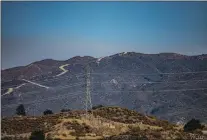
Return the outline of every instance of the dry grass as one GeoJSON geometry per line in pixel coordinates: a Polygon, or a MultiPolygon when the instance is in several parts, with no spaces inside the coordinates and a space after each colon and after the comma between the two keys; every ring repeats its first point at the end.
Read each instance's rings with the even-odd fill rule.
{"type": "MultiPolygon", "coordinates": [[[[42,129],[45,133],[46,137],[51,139],[70,140],[81,139],[85,140],[90,139],[107,139],[107,137],[112,140],[118,139],[122,139],[127,137],[140,139],[143,138],[151,140],[166,140],[191,139],[190,134],[183,132],[183,126],[178,126],[168,123],[167,121],[159,120],[152,116],[145,116],[134,111],[131,111],[123,108],[115,107],[104,107],[92,111],[94,115],[90,114],[86,117],[82,111],[75,111],[67,112],[45,116],[37,117],[18,117],[2,119],[2,131],[5,136],[11,135],[13,138],[16,134],[19,136],[24,133],[30,133],[36,129],[42,129]]],[[[202,135],[201,131],[194,134],[195,135],[202,135]]]]}
{"type": "Polygon", "coordinates": [[[176,126],[172,124],[169,124],[169,122],[164,120],[159,120],[152,116],[145,116],[141,114],[136,112],[136,111],[129,110],[124,108],[116,107],[103,107],[98,109],[97,109],[93,111],[93,114],[96,116],[100,116],[116,122],[128,123],[129,124],[138,123],[143,122],[141,123],[153,126],[168,127],[171,125],[170,127],[176,126]]]}

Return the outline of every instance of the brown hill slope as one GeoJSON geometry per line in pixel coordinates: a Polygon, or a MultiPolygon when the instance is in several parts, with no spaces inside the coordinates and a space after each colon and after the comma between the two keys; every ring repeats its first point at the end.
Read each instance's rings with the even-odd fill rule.
{"type": "Polygon", "coordinates": [[[163,120],[159,120],[154,117],[150,116],[146,116],[130,110],[124,108],[116,107],[104,107],[95,110],[89,111],[88,117],[84,115],[84,111],[73,111],[50,115],[44,116],[35,117],[31,116],[20,117],[6,118],[2,119],[2,138],[4,139],[25,140],[29,139],[31,132],[35,130],[43,130],[47,139],[53,139],[68,140],[79,139],[88,140],[92,139],[113,140],[130,140],[134,139],[149,140],[172,140],[185,139],[187,140],[198,137],[205,139],[207,138],[201,131],[199,131],[192,133],[187,133],[183,132],[182,126],[176,125],[163,120]]]}

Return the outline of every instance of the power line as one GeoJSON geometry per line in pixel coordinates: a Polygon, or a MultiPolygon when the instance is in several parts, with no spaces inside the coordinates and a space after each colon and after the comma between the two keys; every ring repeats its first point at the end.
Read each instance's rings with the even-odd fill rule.
{"type": "MultiPolygon", "coordinates": [[[[42,84],[50,82],[57,80],[62,80],[72,77],[70,76],[64,76],[66,77],[61,77],[55,78],[48,80],[46,79],[49,77],[44,78],[48,81],[42,80],[40,80],[34,81],[34,79],[32,80],[33,79],[28,79],[33,81],[32,82],[36,82],[39,83],[39,81],[41,85],[42,84]],[[41,82],[41,81],[45,81],[46,82],[41,82]]],[[[83,76],[86,74],[78,74],[74,76],[81,77],[79,76],[83,76]]],[[[19,85],[14,85],[12,86],[7,86],[8,88],[17,86],[19,85]]],[[[23,79],[19,79],[21,81],[25,81],[23,79]]],[[[6,88],[5,85],[4,88],[6,88]]],[[[12,82],[11,80],[10,82],[12,82]]],[[[72,76],[73,76],[73,75],[72,74],[72,76]]],[[[50,78],[51,78],[51,77],[50,76],[50,78]]]]}
{"type": "MultiPolygon", "coordinates": [[[[135,74],[131,72],[132,73],[128,73],[128,75],[141,75],[139,76],[148,75],[174,75],[178,74],[176,75],[183,74],[194,74],[203,73],[207,73],[207,71],[198,71],[196,72],[187,72],[173,73],[158,73],[144,74],[135,74]]],[[[97,73],[98,72],[94,73],[90,73],[93,75],[108,74],[122,74],[125,72],[114,72],[100,73],[101,72],[97,73]]]]}
{"type": "MultiPolygon", "coordinates": [[[[205,80],[193,80],[179,81],[157,81],[159,82],[154,81],[142,82],[117,82],[120,83],[135,83],[146,84],[159,83],[179,83],[192,82],[200,82],[207,81],[207,79],[203,79],[205,80]]],[[[105,81],[107,82],[91,82],[94,83],[113,83],[109,81],[105,81]]]]}
{"type": "MultiPolygon", "coordinates": [[[[37,81],[31,81],[33,82],[41,84],[47,84],[48,82],[52,82],[56,80],[63,80],[69,78],[67,77],[65,78],[61,79],[63,78],[58,79],[60,78],[55,79],[51,79],[47,81],[43,82],[37,81]]],[[[12,86],[4,86],[4,88],[0,90],[6,90],[4,89],[12,88],[20,85],[14,85],[12,86]]],[[[23,78],[22,81],[24,81],[23,78]]],[[[28,83],[27,81],[26,83],[28,83]]]]}
{"type": "Polygon", "coordinates": [[[76,74],[78,75],[73,75],[61,77],[55,77],[49,80],[48,80],[45,78],[47,81],[43,80],[35,81],[37,82],[46,81],[42,83],[58,80],[62,80],[70,78],[73,76],[80,77],[80,76],[84,76],[86,74],[76,74]]]}
{"type": "MultiPolygon", "coordinates": [[[[186,109],[183,111],[178,112],[177,110],[177,112],[167,113],[167,116],[174,116],[187,113],[193,110],[194,112],[195,110],[194,108],[189,108],[187,109],[186,109]]],[[[197,108],[196,107],[196,111],[206,112],[206,110],[204,109],[197,108]]]]}
{"type": "Polygon", "coordinates": [[[151,66],[153,65],[148,64],[140,59],[136,59],[144,65],[147,65],[151,68],[156,71],[160,74],[162,73],[159,69],[158,70],[156,66],[151,66]]]}
{"type": "Polygon", "coordinates": [[[63,86],[57,87],[62,89],[66,88],[73,87],[81,85],[85,85],[87,83],[80,82],[78,83],[76,83],[72,85],[63,86]]]}
{"type": "MultiPolygon", "coordinates": [[[[160,74],[156,73],[146,74],[141,74],[127,73],[129,75],[146,76],[149,75],[172,75],[187,74],[196,74],[203,73],[207,73],[207,71],[199,71],[195,72],[189,72],[173,73],[158,73],[160,74]]],[[[66,79],[70,77],[71,77],[71,76],[68,76],[64,77],[60,77],[56,78],[56,77],[47,81],[43,82],[40,81],[42,80],[36,81],[34,82],[41,82],[41,84],[48,83],[46,82],[51,82],[53,81],[63,79],[61,80],[66,79]]],[[[96,75],[111,74],[122,74],[125,72],[109,72],[107,73],[89,73],[92,75],[96,75]]],[[[83,76],[87,74],[82,73],[78,73],[80,74],[72,74],[72,76],[78,76],[83,76]]],[[[13,87],[14,86],[11,86],[7,88],[13,87]]],[[[45,80],[47,78],[46,76],[45,80]]],[[[19,80],[21,80],[20,78],[19,80]]]]}
{"type": "MultiPolygon", "coordinates": [[[[171,81],[157,82],[117,82],[120,83],[132,83],[147,84],[162,83],[178,83],[193,82],[197,82],[195,83],[200,82],[207,81],[207,79],[203,79],[205,80],[193,80],[179,81],[171,81]]],[[[57,88],[51,87],[52,90],[64,89],[67,88],[79,86],[84,85],[86,84],[82,82],[78,82],[80,83],[76,83],[71,85],[63,86],[61,86],[57,88]]],[[[107,82],[91,82],[89,83],[96,84],[101,84],[108,83],[108,84],[112,82],[108,81],[105,81],[107,82]]],[[[32,91],[30,92],[23,93],[26,95],[34,94],[39,93],[39,91],[37,92],[32,91]]],[[[4,90],[3,88],[2,90],[4,90]]]]}
{"type": "MultiPolygon", "coordinates": [[[[58,77],[54,76],[44,77],[45,75],[48,76],[48,72],[47,74],[41,75],[32,76],[31,78],[27,79],[28,80],[34,80],[36,78],[42,79],[41,78],[43,79],[52,78],[51,80],[60,79],[68,78],[72,76],[77,76],[77,77],[85,75],[85,73],[80,73],[76,74],[70,73],[70,75],[68,76],[61,77],[63,76],[58,77]],[[42,78],[43,77],[45,78],[42,78]]],[[[3,83],[12,82],[14,80],[16,80],[14,79],[12,80],[3,81],[5,82],[3,83]]],[[[20,79],[16,79],[17,80],[23,81],[21,80],[23,79],[18,78],[20,79]]],[[[40,81],[35,81],[35,82],[39,82],[40,81]]],[[[43,80],[39,80],[41,81],[43,80]]]]}
{"type": "MultiPolygon", "coordinates": [[[[128,73],[126,74],[133,75],[138,75],[142,76],[143,75],[172,75],[176,74],[174,75],[179,74],[196,74],[203,73],[207,73],[207,71],[197,71],[195,72],[186,72],[172,73],[150,73],[146,74],[148,73],[144,74],[145,73],[141,74],[128,73]]],[[[52,79],[50,80],[63,79],[61,78],[65,79],[68,78],[72,76],[82,76],[87,75],[83,73],[80,73],[76,74],[71,74],[70,76],[58,77],[51,76],[55,78],[52,79]]],[[[126,75],[125,71],[123,72],[112,72],[102,73],[98,72],[100,73],[96,72],[90,74],[92,75],[96,75],[105,74],[120,74],[125,73],[126,75]]],[[[6,81],[6,82],[10,82],[11,80],[10,81],[6,81]]],[[[45,79],[47,78],[49,77],[45,77],[45,79]]],[[[32,80],[31,78],[28,80],[32,80]]],[[[34,82],[38,82],[40,81],[36,81],[34,82]]],[[[20,78],[19,80],[21,80],[20,78]]]]}
{"type": "MultiPolygon", "coordinates": [[[[76,84],[65,86],[61,86],[57,88],[52,88],[54,87],[50,88],[51,90],[49,91],[58,91],[59,89],[62,90],[68,88],[75,87],[83,85],[85,85],[85,83],[76,83],[76,84]]],[[[26,92],[20,95],[30,95],[40,93],[44,91],[35,91],[37,92],[33,91],[29,91],[31,92],[26,92]]],[[[49,90],[48,88],[47,90],[49,90]]]]}
{"type": "MultiPolygon", "coordinates": [[[[107,74],[113,74],[112,72],[110,73],[92,73],[88,72],[85,74],[78,74],[80,77],[80,75],[82,76],[86,75],[86,101],[87,99],[86,107],[86,111],[90,106],[90,108],[92,107],[90,91],[90,83],[91,85],[90,79],[90,75],[97,75],[102,74],[100,75],[107,74]],[[89,103],[89,106],[88,105],[89,103]]],[[[173,73],[162,73],[146,74],[138,74],[128,73],[126,74],[133,75],[141,75],[139,76],[148,75],[168,75],[185,74],[191,74],[206,73],[207,71],[198,71],[196,72],[189,72],[173,73]]],[[[203,90],[207,89],[207,88],[199,88],[197,89],[189,89],[173,90],[159,90],[157,91],[166,92],[181,91],[198,90],[203,90]]],[[[45,82],[47,82],[56,80],[60,79],[58,80],[62,79],[62,80],[72,76],[67,76],[69,77],[63,76],[65,77],[58,77],[58,78],[56,77],[48,81],[45,82]]],[[[61,97],[63,96],[59,96],[55,98],[50,98],[46,100],[41,100],[41,102],[46,101],[57,99],[63,98],[61,97]]],[[[126,92],[155,92],[153,91],[142,91],[138,90],[140,91],[123,91],[126,92]]],[[[114,74],[122,74],[125,72],[114,72],[114,74]]],[[[107,91],[110,92],[124,92],[122,91],[107,91]]],[[[149,83],[156,83],[154,82],[146,82],[149,83]]],[[[34,103],[39,102],[37,101],[33,101],[34,103]]],[[[68,86],[64,86],[67,88],[68,88],[68,86]]],[[[162,83],[160,82],[155,82],[158,83],[162,83]]],[[[58,87],[61,88],[65,88],[63,87],[58,87]]],[[[184,81],[180,81],[178,82],[182,82],[184,81]]],[[[47,78],[46,76],[45,80],[47,78]]],[[[167,82],[162,82],[165,83],[167,82]]],[[[88,64],[87,66],[89,66],[88,64]]],[[[199,81],[201,81],[200,79],[199,81]]],[[[95,83],[94,81],[93,83],[95,83]]],[[[139,83],[141,83],[140,81],[139,83]]],[[[83,85],[82,83],[81,85],[83,85]]]]}
{"type": "MultiPolygon", "coordinates": [[[[109,92],[143,92],[141,93],[146,92],[173,92],[177,91],[175,92],[184,91],[190,91],[203,90],[207,90],[207,88],[196,88],[194,89],[186,89],[172,90],[140,90],[128,91],[114,90],[106,91],[109,92]]],[[[95,92],[97,92],[96,90],[95,92]]],[[[101,90],[100,92],[102,92],[101,90]]]]}
{"type": "MultiPolygon", "coordinates": [[[[78,95],[80,94],[74,94],[76,95],[72,94],[72,95],[67,93],[67,94],[60,95],[51,97],[51,98],[36,100],[30,102],[22,103],[25,104],[30,104],[39,103],[47,101],[55,100],[64,98],[73,97],[78,95]]],[[[176,92],[183,91],[187,91],[202,90],[206,90],[207,88],[198,88],[196,89],[189,89],[173,90],[157,90],[160,92],[173,92],[178,91],[176,92]]],[[[146,91],[136,90],[138,91],[106,91],[109,92],[156,92],[152,90],[150,91],[151,90],[146,91]]],[[[10,104],[12,105],[7,105],[1,107],[3,108],[10,108],[15,107],[19,104],[10,104]]],[[[83,92],[72,92],[75,93],[85,93],[83,92]]],[[[91,102],[89,100],[89,105],[91,102]]],[[[91,103],[90,107],[93,105],[91,103]]],[[[89,97],[88,99],[90,100],[89,97]]]]}
{"type": "MultiPolygon", "coordinates": [[[[153,81],[141,82],[137,81],[133,82],[117,82],[120,83],[138,83],[143,84],[158,83],[178,83],[193,82],[200,82],[207,81],[207,79],[203,79],[201,80],[189,80],[179,81],[181,80],[175,81],[153,81]]],[[[16,86],[8,86],[8,88],[4,88],[0,90],[5,90],[9,88],[14,88],[18,86],[19,85],[14,85],[16,86]]],[[[104,81],[106,82],[90,82],[93,83],[113,83],[109,81],[104,81]]],[[[83,82],[78,82],[80,83],[75,83],[71,85],[71,86],[82,83],[83,82]]],[[[62,86],[65,87],[69,87],[67,86],[62,86]]]]}
{"type": "MultiPolygon", "coordinates": [[[[66,93],[66,94],[55,96],[45,99],[36,100],[23,103],[24,105],[27,104],[31,104],[44,102],[54,100],[65,98],[72,97],[74,97],[80,94],[74,94],[76,95],[72,94],[70,94],[66,93]]],[[[20,104],[10,104],[12,105],[6,105],[1,107],[4,108],[12,108],[17,106],[18,105],[20,104]]],[[[72,92],[75,93],[79,93],[82,94],[80,93],[84,93],[84,91],[80,91],[82,92],[72,92]]]]}
{"type": "MultiPolygon", "coordinates": [[[[14,88],[20,85],[7,86],[7,87],[2,88],[1,90],[4,90],[9,88],[14,88]]],[[[41,83],[40,84],[47,84],[47,82],[41,83]]],[[[77,84],[75,83],[75,84],[77,84]]],[[[32,81],[33,82],[33,81],[32,81]]],[[[36,82],[36,81],[35,82],[36,82]]],[[[38,82],[39,83],[39,82],[38,82]]]]}
{"type": "MultiPolygon", "coordinates": [[[[69,95],[70,98],[71,96],[71,94],[68,94],[69,93],[61,95],[51,97],[51,98],[36,100],[30,102],[22,103],[24,104],[28,104],[39,103],[47,101],[55,100],[64,98],[68,96],[69,95]]],[[[174,90],[158,90],[161,92],[170,92],[179,91],[177,92],[182,91],[197,90],[206,90],[207,88],[199,88],[195,89],[190,89],[174,90]]],[[[152,90],[153,91],[142,91],[138,90],[140,91],[106,91],[109,92],[156,92],[152,90]]],[[[12,105],[8,105],[2,106],[2,108],[6,108],[10,107],[8,108],[14,107],[19,104],[10,104],[12,105]]],[[[80,92],[72,92],[75,93],[84,93],[84,91],[80,92]]],[[[80,94],[72,94],[73,97],[78,95],[80,94]]]]}

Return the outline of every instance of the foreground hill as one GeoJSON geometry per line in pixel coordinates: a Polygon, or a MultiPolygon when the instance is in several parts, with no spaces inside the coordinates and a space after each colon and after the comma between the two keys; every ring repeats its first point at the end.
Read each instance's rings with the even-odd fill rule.
{"type": "Polygon", "coordinates": [[[27,140],[33,131],[38,130],[42,130],[45,134],[48,139],[69,140],[78,139],[89,140],[93,139],[108,140],[133,140],[137,139],[144,140],[187,140],[191,139],[200,138],[206,139],[207,136],[203,134],[204,129],[196,131],[191,133],[187,133],[183,131],[183,125],[178,125],[172,124],[167,121],[161,120],[151,116],[146,116],[136,112],[124,108],[116,107],[104,107],[93,110],[86,116],[84,111],[73,111],[37,117],[32,116],[18,117],[6,118],[2,119],[2,136],[3,140],[7,140],[11,139],[16,140],[27,140]]]}
{"type": "Polygon", "coordinates": [[[46,109],[52,109],[55,113],[63,108],[78,109],[84,109],[86,78],[86,66],[88,65],[90,69],[91,93],[93,105],[101,104],[106,105],[114,105],[124,107],[138,111],[144,114],[157,116],[159,118],[168,120],[172,122],[178,122],[183,123],[192,118],[192,117],[200,119],[202,121],[207,121],[207,112],[206,108],[207,104],[207,55],[189,56],[171,53],[151,54],[144,54],[132,52],[125,52],[101,58],[95,58],[87,56],[83,57],[78,56],[64,61],[58,61],[50,59],[35,62],[27,66],[13,68],[2,71],[2,87],[1,91],[2,97],[2,116],[11,116],[15,114],[16,107],[20,104],[25,104],[27,114],[34,115],[40,115],[46,109]]]}

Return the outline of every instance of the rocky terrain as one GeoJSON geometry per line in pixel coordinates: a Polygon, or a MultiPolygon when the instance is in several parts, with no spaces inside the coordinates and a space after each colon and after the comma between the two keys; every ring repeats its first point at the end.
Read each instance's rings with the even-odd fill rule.
{"type": "Polygon", "coordinates": [[[138,111],[145,115],[154,115],[160,119],[164,119],[176,123],[183,123],[192,118],[197,118],[203,122],[207,121],[207,62],[207,55],[189,56],[171,53],[149,54],[144,54],[132,52],[126,52],[100,58],[95,58],[88,56],[81,57],[79,56],[63,61],[48,59],[32,63],[26,66],[17,67],[1,71],[2,85],[1,84],[2,106],[2,117],[11,116],[15,115],[16,108],[20,103],[25,106],[27,115],[41,115],[44,110],[50,109],[54,112],[59,112],[62,108],[79,109],[84,109],[86,82],[86,66],[88,65],[90,69],[91,95],[93,106],[98,104],[124,107],[138,111]],[[67,64],[69,65],[64,66],[65,71],[60,67],[67,64]]]}
{"type": "Polygon", "coordinates": [[[138,140],[187,140],[199,138],[206,139],[207,137],[204,133],[207,129],[205,126],[202,130],[198,130],[188,133],[183,131],[183,125],[178,125],[170,123],[164,120],[160,120],[153,116],[147,116],[139,113],[135,111],[123,108],[117,107],[102,107],[97,109],[89,111],[87,116],[84,111],[72,111],[42,116],[18,116],[6,118],[2,119],[2,128],[2,140],[28,140],[30,136],[33,131],[41,130],[44,134],[47,140],[73,140],[77,139],[88,140],[138,140]]]}

